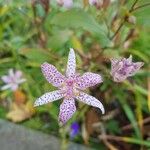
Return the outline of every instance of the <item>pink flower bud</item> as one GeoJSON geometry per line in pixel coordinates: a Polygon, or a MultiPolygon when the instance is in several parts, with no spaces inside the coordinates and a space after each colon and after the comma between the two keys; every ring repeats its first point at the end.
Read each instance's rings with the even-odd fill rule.
{"type": "Polygon", "coordinates": [[[98,9],[99,8],[103,5],[103,0],[89,0],[89,4],[94,6],[98,9]]]}
{"type": "Polygon", "coordinates": [[[58,5],[63,7],[68,8],[68,9],[73,7],[73,0],[57,0],[58,5]]]}

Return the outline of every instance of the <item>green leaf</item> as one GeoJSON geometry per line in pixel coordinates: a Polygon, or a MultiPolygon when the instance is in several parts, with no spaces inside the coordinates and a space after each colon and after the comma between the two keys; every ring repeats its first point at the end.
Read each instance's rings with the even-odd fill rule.
{"type": "Polygon", "coordinates": [[[43,17],[44,17],[45,13],[45,12],[41,4],[37,4],[36,7],[36,11],[38,15],[38,16],[43,17]]]}
{"type": "Polygon", "coordinates": [[[136,136],[141,139],[141,134],[139,129],[136,124],[137,120],[136,122],[135,116],[130,106],[128,105],[123,97],[124,96],[122,96],[118,94],[117,97],[118,95],[118,99],[121,104],[121,106],[122,106],[127,117],[131,123],[134,129],[136,136]]]}
{"type": "Polygon", "coordinates": [[[21,49],[23,50],[19,51],[19,55],[20,54],[24,56],[30,60],[31,61],[32,59],[32,61],[37,63],[40,64],[44,62],[49,60],[50,58],[50,57],[49,53],[43,50],[39,49],[21,49]]]}
{"type": "Polygon", "coordinates": [[[150,147],[150,141],[149,140],[145,140],[137,139],[129,137],[123,137],[123,141],[130,143],[141,145],[146,145],[144,146],[150,147]]]}
{"type": "Polygon", "coordinates": [[[4,7],[0,7],[0,16],[2,16],[6,14],[9,10],[10,8],[6,5],[2,6],[4,7]]]}
{"type": "Polygon", "coordinates": [[[141,86],[140,86],[136,84],[134,86],[135,90],[136,90],[140,93],[146,96],[148,95],[148,91],[141,86]]]}
{"type": "Polygon", "coordinates": [[[56,50],[64,46],[64,45],[69,39],[72,34],[73,33],[69,30],[66,30],[62,31],[55,31],[55,34],[54,32],[53,36],[50,37],[48,41],[48,47],[49,47],[56,50]]]}
{"type": "Polygon", "coordinates": [[[141,51],[134,49],[129,49],[128,51],[132,54],[136,55],[137,56],[141,59],[147,63],[149,62],[149,56],[148,56],[144,53],[141,51]]]}
{"type": "Polygon", "coordinates": [[[119,127],[119,123],[117,121],[113,120],[109,120],[106,124],[106,129],[112,134],[118,134],[119,133],[120,134],[121,133],[121,129],[119,127]]]}
{"type": "Polygon", "coordinates": [[[42,122],[40,119],[40,118],[35,117],[37,118],[33,118],[24,122],[23,123],[24,126],[28,127],[39,130],[43,127],[43,123],[42,122]]]}
{"type": "MultiPolygon", "coordinates": [[[[135,11],[135,13],[134,13],[137,18],[137,23],[146,27],[149,27],[150,25],[150,17],[149,13],[150,15],[150,11],[149,7],[144,7],[142,8],[141,8],[135,11]]],[[[146,2],[145,3],[146,5],[146,2]]]]}
{"type": "Polygon", "coordinates": [[[2,107],[0,105],[0,118],[5,118],[6,112],[6,110],[2,107]]]}
{"type": "Polygon", "coordinates": [[[107,37],[105,32],[105,28],[103,24],[98,24],[95,19],[91,15],[84,11],[79,9],[73,9],[71,10],[70,10],[56,14],[51,20],[51,24],[52,24],[67,28],[80,28],[86,30],[99,37],[101,45],[105,46],[109,44],[107,43],[110,43],[109,39],[107,37]]]}

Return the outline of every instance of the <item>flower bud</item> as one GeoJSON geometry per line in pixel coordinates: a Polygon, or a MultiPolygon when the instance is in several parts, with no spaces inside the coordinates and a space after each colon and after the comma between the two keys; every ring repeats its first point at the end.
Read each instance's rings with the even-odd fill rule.
{"type": "Polygon", "coordinates": [[[64,7],[68,9],[73,7],[73,0],[57,0],[57,4],[60,6],[64,7]]]}
{"type": "Polygon", "coordinates": [[[126,21],[132,24],[136,24],[136,17],[134,16],[130,16],[126,19],[128,20],[126,21]]]}
{"type": "Polygon", "coordinates": [[[98,10],[103,4],[103,0],[89,0],[89,4],[96,7],[98,10]]]}

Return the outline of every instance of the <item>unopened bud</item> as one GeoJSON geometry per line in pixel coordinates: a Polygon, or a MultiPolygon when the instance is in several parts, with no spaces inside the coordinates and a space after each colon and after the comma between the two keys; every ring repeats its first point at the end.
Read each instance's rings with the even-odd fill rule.
{"type": "Polygon", "coordinates": [[[136,24],[136,17],[134,16],[129,16],[127,19],[128,22],[132,24],[136,24]]]}
{"type": "Polygon", "coordinates": [[[73,0],[57,0],[57,3],[58,5],[69,9],[70,8],[73,6],[73,0]]]}
{"type": "Polygon", "coordinates": [[[96,7],[98,10],[103,4],[103,0],[89,0],[89,4],[96,7]]]}

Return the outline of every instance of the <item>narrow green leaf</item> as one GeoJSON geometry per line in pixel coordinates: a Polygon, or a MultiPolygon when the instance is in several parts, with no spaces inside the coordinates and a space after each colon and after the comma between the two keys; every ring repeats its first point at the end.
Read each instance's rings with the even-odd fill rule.
{"type": "Polygon", "coordinates": [[[150,147],[150,141],[142,140],[128,137],[123,137],[123,140],[126,142],[140,145],[144,145],[148,147],[150,147]]]}
{"type": "Polygon", "coordinates": [[[132,125],[136,135],[138,138],[141,138],[141,134],[139,129],[137,125],[136,124],[137,120],[136,122],[135,116],[131,108],[126,102],[124,98],[120,95],[118,95],[118,99],[121,104],[121,105],[123,108],[125,113],[132,125]]]}

